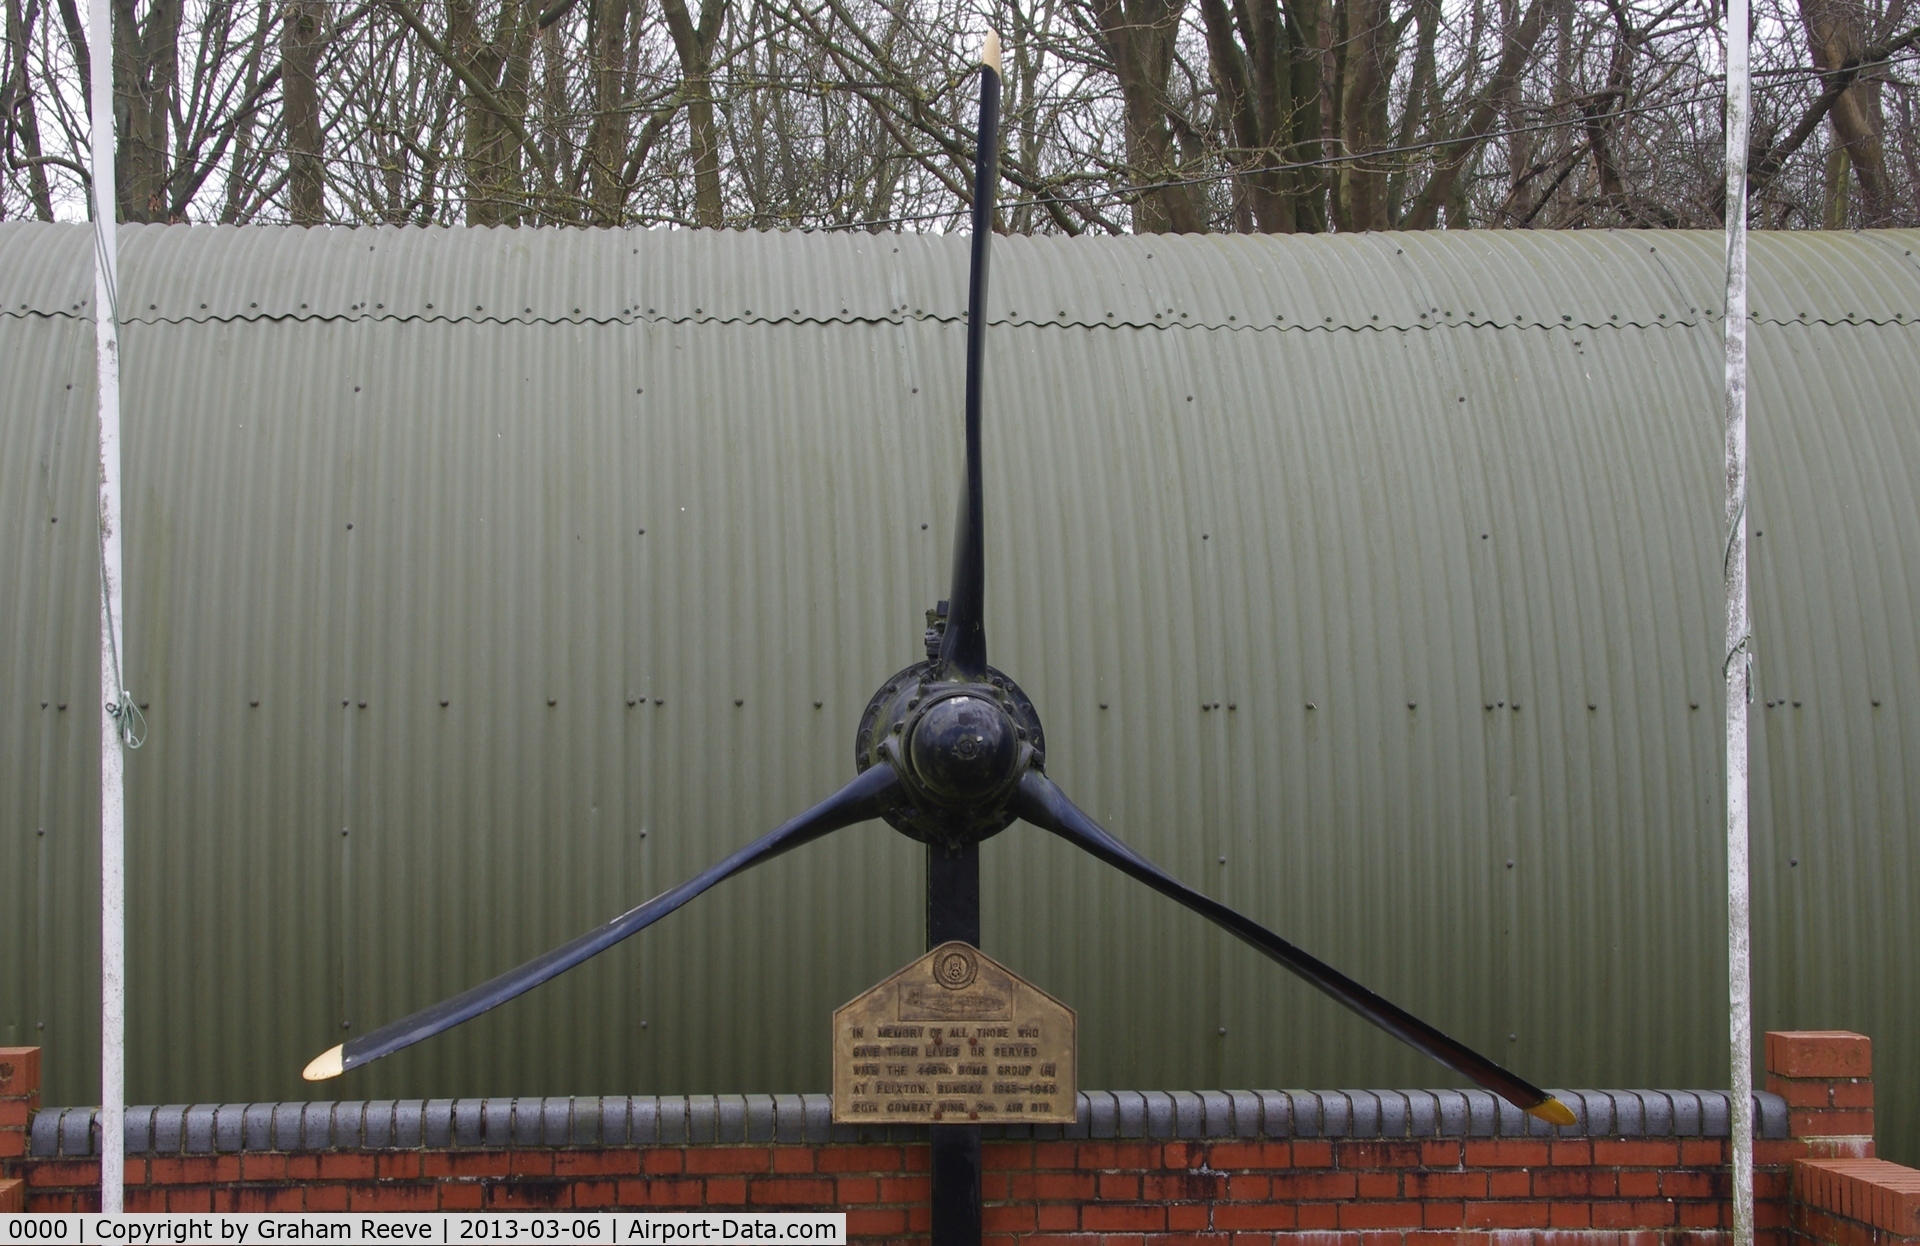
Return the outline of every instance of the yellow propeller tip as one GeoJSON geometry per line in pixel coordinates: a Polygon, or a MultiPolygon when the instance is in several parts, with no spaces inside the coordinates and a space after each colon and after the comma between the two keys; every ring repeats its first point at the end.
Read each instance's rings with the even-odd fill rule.
{"type": "Polygon", "coordinates": [[[990,31],[986,34],[981,55],[981,62],[997,75],[1002,74],[1002,55],[1001,42],[996,32],[990,31]]]}
{"type": "Polygon", "coordinates": [[[312,1081],[327,1080],[341,1075],[343,1071],[343,1044],[329,1049],[313,1059],[304,1069],[302,1075],[305,1080],[312,1081]]]}
{"type": "Polygon", "coordinates": [[[1574,1126],[1577,1122],[1575,1115],[1569,1107],[1556,1098],[1550,1096],[1542,1102],[1524,1110],[1529,1114],[1557,1126],[1574,1126]]]}

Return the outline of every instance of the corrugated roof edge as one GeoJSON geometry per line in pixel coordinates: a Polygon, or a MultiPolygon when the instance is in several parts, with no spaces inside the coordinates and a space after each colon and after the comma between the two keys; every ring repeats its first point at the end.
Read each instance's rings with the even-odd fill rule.
{"type": "MultiPolygon", "coordinates": [[[[964,238],[899,235],[864,237],[725,231],[239,228],[122,226],[124,323],[137,324],[291,320],[506,324],[955,324],[964,320],[964,238]]],[[[996,286],[997,326],[1377,331],[1458,325],[1591,331],[1607,327],[1692,327],[1715,320],[1719,235],[1698,231],[1444,232],[1429,234],[1155,237],[1078,240],[1008,237],[996,286]]],[[[1756,234],[1752,313],[1761,324],[1902,325],[1920,324],[1920,231],[1756,234]]],[[[86,315],[91,290],[86,227],[7,221],[0,230],[0,314],[86,315]]]]}
{"type": "MultiPolygon", "coordinates": [[[[565,317],[367,313],[337,315],[318,313],[220,315],[124,318],[122,325],[166,325],[248,323],[387,323],[571,325],[663,325],[826,324],[902,325],[917,322],[963,324],[967,316],[897,315],[891,317],[731,315],[673,316],[565,317]]],[[[1651,320],[1567,321],[1551,323],[1533,319],[1458,318],[1437,323],[1409,325],[1329,322],[1317,323],[1156,323],[1127,320],[1101,321],[996,317],[988,322],[994,326],[1102,330],[1154,330],[1159,331],[1419,333],[1459,329],[1532,329],[1563,332],[1632,329],[1691,329],[1720,319],[1710,311],[1703,315],[1651,320]]],[[[1840,317],[1802,316],[1787,318],[1750,314],[1749,323],[1778,327],[1829,326],[1920,327],[1920,312],[1879,317],[1853,315],[1840,317]]],[[[91,324],[93,317],[85,312],[0,310],[0,319],[69,319],[91,324]]]]}
{"type": "MultiPolygon", "coordinates": [[[[556,1146],[629,1146],[774,1142],[804,1144],[925,1141],[926,1125],[837,1125],[831,1122],[831,1096],[754,1094],[343,1101],[129,1107],[125,1119],[125,1149],[131,1155],[556,1146]]],[[[1728,1137],[1730,1130],[1729,1092],[1719,1090],[1595,1090],[1558,1092],[1577,1117],[1574,1125],[1555,1129],[1481,1090],[1267,1091],[1097,1091],[1078,1094],[1078,1121],[1072,1125],[984,1125],[988,1139],[1202,1139],[1645,1138],[1728,1137]]],[[[97,1108],[46,1108],[33,1117],[29,1155],[42,1159],[82,1157],[97,1153],[97,1108]]],[[[1764,1140],[1788,1137],[1788,1108],[1780,1095],[1754,1093],[1755,1134],[1764,1140]]]]}

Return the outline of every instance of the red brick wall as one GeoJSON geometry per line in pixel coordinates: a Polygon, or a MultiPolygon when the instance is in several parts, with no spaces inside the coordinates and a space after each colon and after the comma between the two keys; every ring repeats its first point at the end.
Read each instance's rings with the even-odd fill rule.
{"type": "MultiPolygon", "coordinates": [[[[1719,1239],[1729,1225],[1727,1143],[1716,1138],[1553,1138],[1546,1139],[1065,1141],[992,1141],[985,1146],[985,1227],[1000,1243],[1070,1241],[1131,1246],[1201,1237],[1235,1246],[1413,1246],[1416,1242],[1575,1233],[1592,1246],[1719,1239]]],[[[851,1235],[874,1243],[927,1232],[927,1147],[840,1143],[293,1152],[129,1158],[127,1210],[418,1210],[602,1208],[846,1210],[851,1235]]],[[[1847,1236],[1832,1227],[1847,1210],[1806,1201],[1815,1181],[1839,1181],[1818,1164],[1872,1155],[1870,1045],[1858,1034],[1797,1033],[1768,1035],[1769,1085],[1792,1104],[1792,1137],[1756,1142],[1757,1225],[1769,1246],[1920,1246],[1910,1237],[1847,1236]]],[[[97,1164],[92,1160],[14,1159],[33,1210],[86,1209],[97,1201],[97,1164]]],[[[16,1086],[13,1101],[28,1103],[32,1089],[16,1086]]]]}

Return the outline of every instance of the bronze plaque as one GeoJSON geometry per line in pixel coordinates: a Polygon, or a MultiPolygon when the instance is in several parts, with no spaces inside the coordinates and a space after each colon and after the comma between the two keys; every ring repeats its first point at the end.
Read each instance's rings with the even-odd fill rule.
{"type": "Polygon", "coordinates": [[[964,942],[946,942],[833,1012],[833,1120],[838,1123],[985,1122],[1072,1123],[1077,1117],[1077,1023],[1074,1011],[964,942]]]}

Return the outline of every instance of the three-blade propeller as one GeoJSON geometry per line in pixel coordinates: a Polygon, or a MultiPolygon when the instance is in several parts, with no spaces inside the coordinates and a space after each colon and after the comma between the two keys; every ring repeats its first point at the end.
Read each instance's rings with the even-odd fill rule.
{"type": "Polygon", "coordinates": [[[965,463],[944,632],[929,642],[929,661],[900,673],[877,694],[863,723],[859,775],[842,790],[695,877],[574,940],[474,988],[335,1047],[310,1062],[303,1075],[311,1081],[333,1077],[445,1031],[525,992],[650,926],[723,880],[852,823],[883,816],[939,853],[975,844],[1017,818],[1050,832],[1207,918],[1388,1033],[1529,1113],[1557,1125],[1572,1125],[1576,1118],[1559,1100],[1360,985],[1253,920],[1185,885],[1129,848],[1080,809],[1045,775],[1036,714],[1011,680],[988,666],[984,622],[984,511],[981,446],[981,417],[989,253],[996,185],[1000,84],[998,39],[990,34],[983,57],[980,117],[973,197],[965,404],[965,463]]]}

